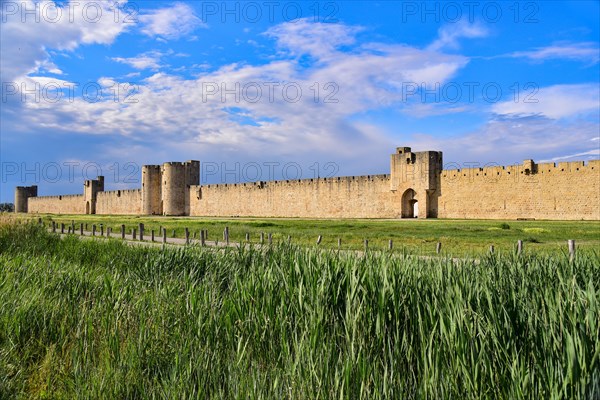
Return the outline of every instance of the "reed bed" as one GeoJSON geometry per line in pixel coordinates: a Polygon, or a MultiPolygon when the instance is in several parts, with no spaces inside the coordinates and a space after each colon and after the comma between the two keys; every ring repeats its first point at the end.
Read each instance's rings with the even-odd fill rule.
{"type": "Polygon", "coordinates": [[[61,239],[38,225],[0,223],[0,398],[27,398],[186,399],[190,398],[357,399],[523,399],[600,398],[600,254],[583,250],[571,261],[566,253],[517,255],[512,253],[480,254],[479,261],[367,252],[360,254],[285,244],[222,249],[133,247],[116,240],[81,240],[73,236],[61,239]]]}

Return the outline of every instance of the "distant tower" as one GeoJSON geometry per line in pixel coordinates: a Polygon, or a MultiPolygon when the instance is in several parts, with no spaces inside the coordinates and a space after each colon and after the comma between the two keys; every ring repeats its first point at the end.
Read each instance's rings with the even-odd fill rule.
{"type": "Polygon", "coordinates": [[[183,163],[177,162],[172,162],[164,163],[162,169],[162,193],[163,207],[162,211],[164,215],[188,215],[190,206],[189,191],[190,185],[199,185],[199,161],[190,160],[183,163]]]}
{"type": "Polygon", "coordinates": [[[96,207],[97,193],[104,191],[104,176],[98,176],[97,180],[85,180],[84,185],[85,214],[96,214],[96,207]]]}
{"type": "Polygon", "coordinates": [[[38,187],[34,185],[35,186],[20,186],[16,187],[15,194],[15,213],[28,213],[28,199],[31,197],[37,197],[38,187]]]}
{"type": "Polygon", "coordinates": [[[163,211],[162,206],[162,184],[161,186],[162,176],[161,167],[158,165],[144,165],[142,168],[142,213],[148,215],[161,215],[163,211]]]}

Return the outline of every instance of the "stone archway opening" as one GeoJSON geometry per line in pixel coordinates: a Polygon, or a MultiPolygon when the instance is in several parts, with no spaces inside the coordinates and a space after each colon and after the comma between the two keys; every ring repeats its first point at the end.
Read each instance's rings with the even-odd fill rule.
{"type": "Polygon", "coordinates": [[[412,189],[407,189],[402,196],[402,201],[401,218],[414,218],[418,217],[419,208],[418,201],[416,198],[416,192],[412,189]]]}

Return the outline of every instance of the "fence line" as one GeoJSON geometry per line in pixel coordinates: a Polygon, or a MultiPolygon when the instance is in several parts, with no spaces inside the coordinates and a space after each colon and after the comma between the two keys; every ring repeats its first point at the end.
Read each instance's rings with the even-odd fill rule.
{"type": "MultiPolygon", "coordinates": [[[[59,228],[61,234],[78,234],[85,237],[89,223],[79,223],[79,228],[77,233],[75,222],[76,221],[72,220],[68,226],[64,223],[59,224],[55,221],[50,221],[49,228],[54,234],[59,228]]],[[[131,228],[131,240],[146,241],[145,236],[145,227],[144,223],[139,223],[137,228],[131,228]]],[[[193,232],[193,238],[189,227],[184,227],[184,238],[180,244],[187,244],[198,243],[196,232],[193,232]]],[[[570,238],[567,242],[567,249],[570,260],[573,260],[576,256],[576,241],[570,238]]],[[[259,240],[259,244],[264,245],[266,240],[269,246],[273,244],[273,233],[260,232],[259,240]]],[[[207,245],[208,237],[208,230],[202,228],[199,232],[199,244],[203,247],[207,245]]],[[[226,226],[223,232],[223,238],[224,246],[228,246],[232,245],[230,228],[226,226]]],[[[524,241],[519,239],[513,248],[518,256],[524,255],[524,241]]],[[[162,239],[162,244],[168,243],[167,231],[166,227],[160,226],[158,232],[162,239]]],[[[240,239],[239,243],[233,242],[233,245],[237,246],[243,243],[252,244],[251,236],[251,232],[244,232],[245,241],[240,239]]],[[[126,228],[125,224],[120,224],[120,238],[127,241],[126,228]]],[[[437,242],[433,250],[437,255],[442,255],[442,242],[437,242]]],[[[91,237],[97,236],[98,228],[97,224],[91,224],[91,237]]],[[[387,249],[391,251],[394,250],[394,239],[388,239],[387,244],[387,249]]],[[[324,235],[320,234],[316,238],[316,245],[319,246],[323,243],[324,235]]],[[[113,238],[112,227],[106,226],[106,237],[113,238]]],[[[369,251],[369,239],[365,238],[363,241],[363,247],[365,251],[369,251]]],[[[156,242],[155,231],[153,228],[150,232],[150,242],[156,242]]],[[[494,244],[490,244],[488,250],[490,254],[496,254],[496,248],[494,244]]],[[[342,237],[337,237],[337,248],[342,250],[342,237]]],[[[104,238],[104,224],[99,224],[100,236],[104,238]]],[[[177,239],[176,230],[173,228],[171,239],[177,239]]],[[[292,235],[287,235],[287,243],[291,243],[292,239],[292,235]]],[[[38,223],[43,226],[44,224],[42,218],[38,218],[38,223]]],[[[215,238],[214,245],[218,247],[219,243],[215,238]]],[[[284,242],[283,235],[279,235],[281,241],[284,242]]]]}

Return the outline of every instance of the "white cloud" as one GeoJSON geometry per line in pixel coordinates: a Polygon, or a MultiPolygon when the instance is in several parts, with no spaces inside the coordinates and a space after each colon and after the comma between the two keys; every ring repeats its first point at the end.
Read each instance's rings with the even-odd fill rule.
{"type": "Polygon", "coordinates": [[[129,73],[123,76],[123,78],[127,78],[125,79],[131,78],[135,78],[140,76],[141,75],[140,72],[131,72],[133,73],[129,73]]]}
{"type": "MultiPolygon", "coordinates": [[[[404,45],[371,42],[358,44],[356,36],[363,28],[337,24],[320,24],[301,21],[281,24],[268,30],[266,35],[277,42],[279,53],[266,55],[270,61],[261,65],[231,64],[215,69],[203,64],[192,66],[200,72],[192,79],[159,72],[139,82],[139,92],[126,101],[122,93],[116,103],[111,97],[92,104],[78,97],[73,101],[25,103],[19,120],[25,125],[83,134],[107,135],[111,139],[138,146],[135,153],[143,154],[149,161],[166,160],[169,154],[203,157],[211,156],[215,159],[256,157],[264,160],[266,154],[281,157],[328,158],[360,167],[359,172],[387,172],[387,155],[400,138],[417,149],[442,149],[447,160],[505,161],[507,157],[543,159],[590,152],[597,146],[598,128],[598,92],[595,84],[557,85],[543,88],[534,96],[540,103],[498,103],[490,108],[490,120],[482,127],[459,137],[440,138],[408,131],[399,124],[392,134],[362,116],[369,110],[391,107],[414,116],[439,115],[462,112],[473,106],[408,103],[402,100],[402,85],[407,82],[431,84],[449,82],[469,62],[466,57],[444,53],[439,49],[453,45],[460,36],[448,34],[437,45],[422,49],[404,45]],[[262,87],[262,97],[255,103],[242,96],[238,102],[231,93],[222,102],[220,88],[240,88],[253,83],[262,87]],[[302,97],[295,103],[284,101],[281,86],[291,82],[302,87],[302,97]],[[220,92],[205,99],[203,92],[207,83],[217,83],[220,92]],[[269,98],[269,88],[265,83],[276,83],[273,102],[269,98]],[[298,58],[308,55],[314,58],[312,64],[299,63],[298,58]],[[323,102],[329,95],[338,102],[323,102]]],[[[116,61],[143,68],[159,68],[161,55],[150,52],[116,61]]],[[[131,157],[132,151],[118,145],[113,157],[131,157]]],[[[118,78],[105,78],[98,81],[105,87],[116,86],[118,78]]]]}
{"type": "Polygon", "coordinates": [[[448,49],[455,49],[459,48],[459,39],[464,38],[477,38],[486,37],[488,34],[488,30],[480,24],[474,23],[468,23],[463,20],[456,23],[447,24],[441,27],[438,31],[438,38],[428,46],[429,50],[437,51],[445,48],[448,49]]]}
{"type": "Polygon", "coordinates": [[[122,63],[130,66],[138,70],[142,70],[146,69],[157,70],[162,67],[161,60],[163,56],[170,55],[174,52],[170,51],[165,53],[158,51],[150,51],[138,55],[134,57],[125,58],[121,57],[113,57],[112,60],[116,62],[122,63]]]}
{"type": "Polygon", "coordinates": [[[576,84],[572,85],[556,85],[542,88],[535,94],[531,93],[530,100],[526,97],[521,97],[518,102],[512,101],[507,101],[495,104],[492,108],[493,112],[503,115],[514,115],[529,116],[538,115],[553,119],[568,118],[588,114],[593,114],[598,115],[600,108],[600,98],[597,84],[576,84]]]}
{"type": "Polygon", "coordinates": [[[355,35],[365,28],[340,24],[312,22],[307,18],[302,18],[289,23],[284,23],[271,28],[264,34],[269,37],[275,38],[279,47],[285,52],[295,57],[306,55],[310,55],[319,59],[328,59],[338,54],[337,49],[342,46],[346,46],[354,44],[356,40],[355,35]]]}
{"type": "MultiPolygon", "coordinates": [[[[436,83],[449,81],[468,61],[465,57],[400,45],[373,43],[357,45],[353,36],[361,29],[340,24],[317,24],[313,28],[310,23],[300,21],[306,29],[298,29],[297,23],[285,23],[269,30],[269,36],[276,40],[282,51],[269,62],[262,65],[225,65],[216,70],[199,73],[194,80],[158,72],[140,82],[139,91],[129,102],[102,101],[90,104],[79,98],[74,101],[54,104],[26,104],[25,115],[30,123],[80,133],[130,136],[149,143],[177,148],[178,153],[195,149],[199,154],[209,148],[211,153],[243,148],[245,156],[283,153],[313,155],[320,152],[331,157],[336,154],[351,158],[360,154],[369,158],[386,154],[395,145],[380,127],[354,117],[369,110],[381,107],[380,99],[385,97],[386,104],[402,108],[406,106],[401,100],[402,83],[408,81],[436,83]],[[290,83],[300,86],[303,95],[296,102],[284,101],[283,86],[290,83]],[[259,84],[263,96],[256,102],[248,101],[252,91],[243,93],[244,85],[259,84]],[[317,42],[332,36],[331,44],[321,48],[308,41],[305,30],[313,30],[317,42]],[[300,54],[310,54],[319,58],[312,66],[300,66],[296,58],[300,54]],[[231,93],[222,102],[220,88],[234,89],[238,83],[242,96],[238,102],[231,93]],[[218,95],[203,98],[203,84],[215,83],[219,89],[218,95]],[[272,102],[267,84],[275,82],[272,102]],[[237,118],[232,118],[231,107],[240,109],[237,118]],[[340,51],[339,46],[349,46],[348,51],[340,51]]],[[[388,162],[378,158],[383,167],[388,162]]]]}
{"type": "Polygon", "coordinates": [[[558,156],[552,158],[548,160],[540,160],[540,162],[566,161],[571,160],[581,160],[582,158],[591,159],[595,159],[600,158],[600,149],[597,148],[592,150],[581,152],[573,154],[558,156]]]}
{"type": "Polygon", "coordinates": [[[542,47],[529,51],[524,51],[511,53],[509,56],[519,58],[524,57],[536,61],[542,61],[552,59],[566,59],[587,62],[594,64],[599,62],[600,56],[600,50],[597,43],[588,42],[576,43],[566,43],[557,43],[550,46],[542,47]]]}
{"type": "Polygon", "coordinates": [[[66,3],[56,3],[52,1],[42,1],[36,2],[28,1],[14,2],[16,9],[2,15],[5,20],[0,26],[0,47],[1,51],[0,66],[3,81],[13,81],[28,74],[45,71],[58,74],[62,71],[54,65],[50,58],[49,51],[53,49],[63,51],[71,51],[84,44],[111,44],[117,36],[126,30],[129,25],[120,20],[115,21],[114,2],[109,0],[93,1],[70,1],[66,3]],[[36,15],[24,14],[24,10],[35,10],[36,15]]]}
{"type": "Polygon", "coordinates": [[[152,37],[157,36],[165,39],[174,40],[190,34],[198,28],[206,26],[195,14],[193,9],[189,5],[182,3],[175,3],[173,6],[154,10],[146,14],[141,15],[139,19],[142,25],[141,32],[152,37]]]}
{"type": "Polygon", "coordinates": [[[503,166],[509,163],[519,163],[526,159],[532,159],[536,161],[551,160],[564,155],[566,152],[588,157],[593,157],[595,149],[599,147],[592,142],[593,138],[598,136],[598,120],[575,119],[567,121],[559,121],[541,117],[516,117],[507,118],[492,118],[481,127],[463,135],[448,137],[436,137],[429,134],[414,132],[409,141],[414,148],[427,149],[440,149],[444,151],[444,163],[478,162],[482,166],[487,163],[496,163],[503,166]]]}
{"type": "MultiPolygon", "coordinates": [[[[41,86],[46,86],[50,89],[57,88],[68,88],[73,87],[76,85],[75,83],[60,79],[48,77],[39,77],[34,76],[26,78],[27,81],[39,84],[41,86]]],[[[33,85],[28,85],[27,88],[33,88],[33,85]]]]}
{"type": "Polygon", "coordinates": [[[478,162],[482,165],[491,162],[501,164],[509,162],[519,163],[525,159],[533,159],[537,161],[583,158],[597,158],[600,115],[600,108],[597,84],[581,84],[579,85],[557,85],[541,88],[534,97],[540,102],[534,103],[525,103],[522,97],[519,102],[507,101],[493,105],[490,109],[491,113],[487,122],[479,128],[460,136],[440,137],[414,132],[410,141],[416,148],[438,148],[444,150],[444,159],[446,163],[461,161],[478,162]]]}

